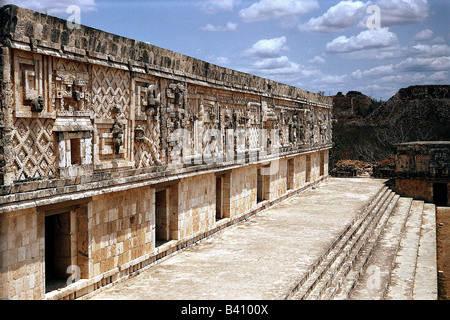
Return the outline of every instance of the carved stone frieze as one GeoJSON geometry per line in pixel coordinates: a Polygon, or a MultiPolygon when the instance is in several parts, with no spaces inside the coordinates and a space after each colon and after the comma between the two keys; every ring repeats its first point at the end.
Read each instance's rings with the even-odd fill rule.
{"type": "MultiPolygon", "coordinates": [[[[219,159],[226,153],[232,160],[238,154],[262,154],[273,155],[277,152],[292,152],[300,149],[331,145],[331,124],[329,109],[257,94],[207,86],[178,79],[152,74],[152,68],[140,67],[129,63],[124,69],[114,64],[107,65],[57,57],[14,49],[11,58],[11,97],[10,112],[3,110],[0,114],[4,151],[3,179],[8,176],[8,181],[23,181],[37,179],[76,177],[99,171],[141,168],[169,165],[181,154],[186,164],[202,164],[205,159],[219,159]],[[9,146],[5,141],[12,141],[9,146]]],[[[2,94],[7,95],[8,83],[4,82],[2,94]]]]}

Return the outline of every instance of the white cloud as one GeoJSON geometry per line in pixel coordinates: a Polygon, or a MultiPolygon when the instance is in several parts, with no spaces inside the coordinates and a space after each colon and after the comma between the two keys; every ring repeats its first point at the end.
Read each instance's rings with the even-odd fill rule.
{"type": "Polygon", "coordinates": [[[206,26],[201,28],[202,30],[206,31],[215,32],[219,32],[236,31],[238,25],[235,23],[229,22],[224,26],[215,26],[211,24],[207,24],[206,26]]]}
{"type": "Polygon", "coordinates": [[[432,74],[429,78],[429,80],[434,81],[447,81],[448,79],[448,72],[446,71],[440,71],[432,74]]]}
{"type": "Polygon", "coordinates": [[[441,58],[408,58],[397,64],[382,65],[362,71],[358,69],[350,74],[349,78],[354,80],[362,86],[366,85],[366,89],[372,86],[373,89],[381,93],[382,92],[381,87],[387,87],[397,88],[414,84],[423,84],[431,82],[443,82],[448,81],[448,69],[450,66],[450,57],[443,57],[441,58]],[[373,86],[380,86],[380,88],[376,88],[373,86]]]}
{"type": "Polygon", "coordinates": [[[86,12],[93,11],[97,9],[97,5],[95,0],[82,0],[78,1],[68,0],[57,0],[59,1],[51,0],[5,0],[0,2],[0,6],[7,4],[12,4],[40,12],[50,14],[56,14],[67,13],[69,17],[70,14],[66,12],[69,6],[76,5],[80,8],[81,12],[86,12]]]}
{"type": "MultiPolygon", "coordinates": [[[[365,9],[370,5],[375,4],[380,8],[381,27],[388,27],[394,25],[415,23],[422,21],[429,16],[429,5],[427,0],[397,0],[359,1],[354,1],[344,0],[329,8],[322,16],[316,18],[312,18],[306,23],[299,26],[300,31],[318,32],[323,33],[341,31],[356,25],[361,28],[367,28],[367,20],[369,16],[365,9]]],[[[418,37],[423,37],[428,34],[418,35],[418,37]]]]}
{"type": "Polygon", "coordinates": [[[401,84],[409,83],[413,84],[419,84],[424,80],[427,78],[425,74],[417,72],[418,73],[408,74],[399,74],[382,77],[379,80],[380,82],[385,83],[394,83],[398,85],[401,84]]]}
{"type": "Polygon", "coordinates": [[[219,65],[228,65],[230,63],[230,59],[226,57],[218,57],[215,59],[215,63],[217,63],[219,65]]]}
{"type": "Polygon", "coordinates": [[[320,83],[321,85],[326,84],[341,84],[347,81],[348,76],[346,75],[318,75],[318,77],[312,81],[314,82],[312,83],[320,83]]]}
{"type": "Polygon", "coordinates": [[[319,56],[315,56],[314,58],[309,60],[308,62],[314,64],[322,64],[326,62],[327,61],[323,58],[319,56]]]}
{"type": "MultiPolygon", "coordinates": [[[[403,73],[382,77],[378,80],[378,84],[382,87],[391,87],[396,89],[395,91],[402,87],[406,87],[412,85],[417,85],[435,83],[446,83],[448,80],[448,73],[445,71],[438,71],[440,72],[435,72],[430,75],[428,75],[422,72],[407,73],[403,73]]],[[[384,90],[377,90],[381,94],[384,90]]]]}
{"type": "Polygon", "coordinates": [[[376,77],[390,75],[394,70],[394,65],[390,64],[388,65],[383,65],[376,67],[363,71],[359,70],[359,69],[351,73],[350,77],[354,78],[355,79],[360,79],[372,77],[376,77]]]}
{"type": "Polygon", "coordinates": [[[411,50],[414,54],[422,56],[432,57],[436,57],[441,56],[450,55],[450,46],[446,45],[447,44],[437,45],[430,45],[419,44],[412,46],[411,50]]]}
{"type": "Polygon", "coordinates": [[[253,22],[274,19],[289,19],[309,12],[318,8],[320,4],[315,0],[260,0],[259,2],[255,3],[249,7],[242,10],[238,13],[244,22],[253,22]]]}
{"type": "Polygon", "coordinates": [[[374,3],[379,6],[381,10],[381,26],[386,27],[394,25],[414,23],[422,21],[429,16],[429,5],[427,0],[379,0],[374,3]]]}
{"type": "Polygon", "coordinates": [[[296,63],[290,61],[288,57],[284,56],[280,56],[282,57],[268,58],[260,60],[259,60],[252,65],[252,67],[256,69],[273,70],[293,70],[289,72],[291,72],[298,69],[299,65],[296,63]]]}
{"type": "Polygon", "coordinates": [[[270,39],[264,39],[260,40],[253,45],[250,49],[245,50],[244,54],[245,56],[264,57],[274,57],[280,54],[281,52],[290,49],[286,45],[286,37],[282,36],[282,37],[270,39]]]}
{"type": "Polygon", "coordinates": [[[431,41],[434,43],[444,43],[446,42],[444,38],[441,36],[439,36],[435,38],[431,41]]]}
{"type": "Polygon", "coordinates": [[[350,52],[340,53],[340,55],[348,60],[382,60],[399,58],[403,58],[411,55],[411,49],[408,47],[402,47],[398,44],[392,46],[381,48],[364,49],[364,50],[350,52]]]}
{"type": "Polygon", "coordinates": [[[424,41],[432,39],[433,33],[433,31],[429,29],[426,29],[419,32],[415,35],[413,39],[416,41],[424,41]]]}
{"type": "Polygon", "coordinates": [[[390,32],[388,28],[384,28],[380,29],[369,30],[363,31],[356,36],[353,36],[349,38],[345,36],[341,36],[336,38],[330,42],[326,44],[326,48],[328,52],[339,53],[343,53],[355,51],[359,51],[369,49],[385,48],[394,46],[399,42],[395,33],[390,32]]]}
{"type": "Polygon", "coordinates": [[[396,68],[401,71],[425,72],[428,71],[446,71],[450,69],[450,56],[443,56],[445,57],[429,58],[413,58],[409,57],[396,65],[396,68]]]}
{"type": "Polygon", "coordinates": [[[308,31],[325,33],[330,32],[342,31],[354,25],[359,20],[360,20],[365,13],[364,7],[365,9],[366,4],[360,1],[341,1],[336,5],[328,9],[326,13],[317,18],[312,18],[306,23],[299,26],[300,31],[308,31]]]}
{"type": "Polygon", "coordinates": [[[216,13],[222,11],[232,11],[235,5],[240,3],[242,1],[240,0],[203,0],[205,1],[201,1],[200,5],[203,10],[208,13],[216,13]]]}
{"type": "Polygon", "coordinates": [[[281,57],[264,58],[255,62],[248,68],[242,71],[254,74],[257,74],[264,77],[270,78],[276,81],[280,81],[286,83],[291,83],[298,82],[300,79],[313,77],[316,78],[321,74],[321,71],[314,67],[301,65],[301,64],[291,61],[287,56],[279,56],[281,57]]]}

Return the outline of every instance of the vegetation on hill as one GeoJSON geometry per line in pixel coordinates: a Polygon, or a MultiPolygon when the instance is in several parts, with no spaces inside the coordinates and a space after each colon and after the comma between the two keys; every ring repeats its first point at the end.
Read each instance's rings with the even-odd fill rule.
{"type": "Polygon", "coordinates": [[[450,85],[428,85],[426,86],[413,86],[399,90],[394,96],[387,101],[376,100],[356,91],[350,91],[345,95],[339,93],[333,97],[334,101],[333,116],[335,120],[333,127],[333,136],[334,146],[330,158],[331,169],[341,160],[350,159],[374,163],[393,157],[396,144],[411,141],[441,141],[450,140],[450,85]]]}

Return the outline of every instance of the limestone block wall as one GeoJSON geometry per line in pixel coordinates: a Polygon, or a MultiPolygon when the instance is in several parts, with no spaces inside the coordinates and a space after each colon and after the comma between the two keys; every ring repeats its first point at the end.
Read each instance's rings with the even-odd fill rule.
{"type": "Polygon", "coordinates": [[[44,296],[44,283],[45,279],[43,275],[44,251],[44,232],[43,223],[44,216],[38,212],[34,209],[27,209],[0,215],[0,297],[8,297],[13,299],[29,300],[40,299],[44,296]]]}
{"type": "Polygon", "coordinates": [[[91,230],[91,249],[90,253],[92,268],[90,275],[91,278],[108,271],[121,266],[130,261],[154,251],[155,238],[154,193],[154,189],[148,187],[135,189],[130,192],[120,192],[107,194],[93,197],[91,205],[92,214],[90,230],[91,230]]]}
{"type": "Polygon", "coordinates": [[[230,216],[234,217],[249,210],[256,205],[256,192],[257,166],[249,166],[244,168],[239,168],[232,171],[231,176],[231,209],[230,216]]]}
{"type": "Polygon", "coordinates": [[[313,181],[317,180],[320,176],[320,153],[318,152],[316,153],[312,153],[311,156],[311,177],[312,181],[313,181]]]}
{"type": "Polygon", "coordinates": [[[426,201],[433,202],[433,193],[432,182],[426,180],[406,179],[396,179],[396,191],[400,194],[406,196],[413,196],[417,198],[417,199],[421,199],[426,201]]]}
{"type": "Polygon", "coordinates": [[[300,188],[306,184],[306,157],[305,155],[301,155],[294,158],[294,188],[298,189],[299,188],[300,188]]]}
{"type": "Polygon", "coordinates": [[[446,141],[419,141],[413,142],[399,144],[396,146],[395,165],[396,176],[404,178],[417,178],[448,179],[450,168],[450,142],[446,141]]]}
{"type": "Polygon", "coordinates": [[[282,159],[277,161],[273,161],[271,164],[271,170],[273,174],[270,177],[270,199],[276,199],[287,192],[287,165],[288,163],[286,159],[282,159]]]}
{"type": "Polygon", "coordinates": [[[450,205],[450,185],[449,181],[450,161],[450,142],[446,141],[415,141],[396,145],[395,166],[395,180],[396,190],[400,195],[412,197],[441,205],[446,203],[450,205]]]}
{"type": "MultiPolygon", "coordinates": [[[[161,228],[161,222],[157,221],[157,206],[156,193],[165,192],[169,240],[177,241],[204,234],[218,223],[216,215],[216,180],[218,176],[223,177],[222,190],[229,189],[229,197],[223,195],[223,201],[229,202],[229,221],[254,210],[258,205],[257,196],[259,169],[266,168],[268,193],[272,196],[268,200],[275,200],[287,194],[288,190],[288,162],[293,161],[293,189],[299,189],[318,180],[306,181],[306,154],[265,163],[236,168],[224,172],[199,174],[172,182],[146,186],[123,191],[102,193],[88,198],[16,211],[0,215],[0,273],[1,277],[0,296],[17,299],[43,299],[46,294],[46,277],[50,275],[49,271],[52,264],[59,268],[60,279],[65,282],[71,275],[67,267],[74,266],[79,268],[79,278],[88,280],[111,273],[116,274],[129,268],[131,261],[154,259],[157,254],[158,244],[157,227],[161,228]],[[45,228],[51,228],[50,218],[59,216],[58,224],[67,225],[65,235],[56,235],[55,240],[46,239],[45,228]],[[46,261],[46,254],[55,241],[65,248],[65,253],[54,257],[57,261],[46,261]]],[[[317,177],[312,168],[325,164],[312,164],[320,158],[319,151],[317,155],[311,154],[311,177],[317,177]]],[[[326,175],[326,167],[321,169],[326,175]]]]}
{"type": "Polygon", "coordinates": [[[323,170],[324,170],[323,174],[326,176],[328,176],[329,172],[329,150],[324,150],[323,152],[322,150],[323,158],[323,170]]]}
{"type": "Polygon", "coordinates": [[[180,237],[183,238],[190,236],[198,232],[205,231],[215,223],[215,199],[216,195],[215,190],[215,174],[205,174],[186,179],[182,179],[179,184],[179,204],[178,208],[179,212],[180,232],[180,237]]]}
{"type": "Polygon", "coordinates": [[[450,206],[450,183],[446,180],[437,180],[415,179],[395,179],[395,187],[397,193],[403,196],[407,196],[433,203],[435,202],[433,188],[435,183],[447,184],[447,206],[450,206]]]}

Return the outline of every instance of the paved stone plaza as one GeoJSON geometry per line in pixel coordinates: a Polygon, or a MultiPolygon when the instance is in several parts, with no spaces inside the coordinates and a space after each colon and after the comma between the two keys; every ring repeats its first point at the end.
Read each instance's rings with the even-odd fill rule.
{"type": "Polygon", "coordinates": [[[312,264],[323,254],[350,223],[356,215],[383,186],[384,180],[362,179],[346,179],[330,178],[316,188],[308,190],[258,214],[239,225],[229,228],[151,267],[134,278],[124,281],[90,297],[92,299],[161,299],[193,299],[220,299],[236,300],[283,299],[303,275],[310,270],[312,264]]]}

